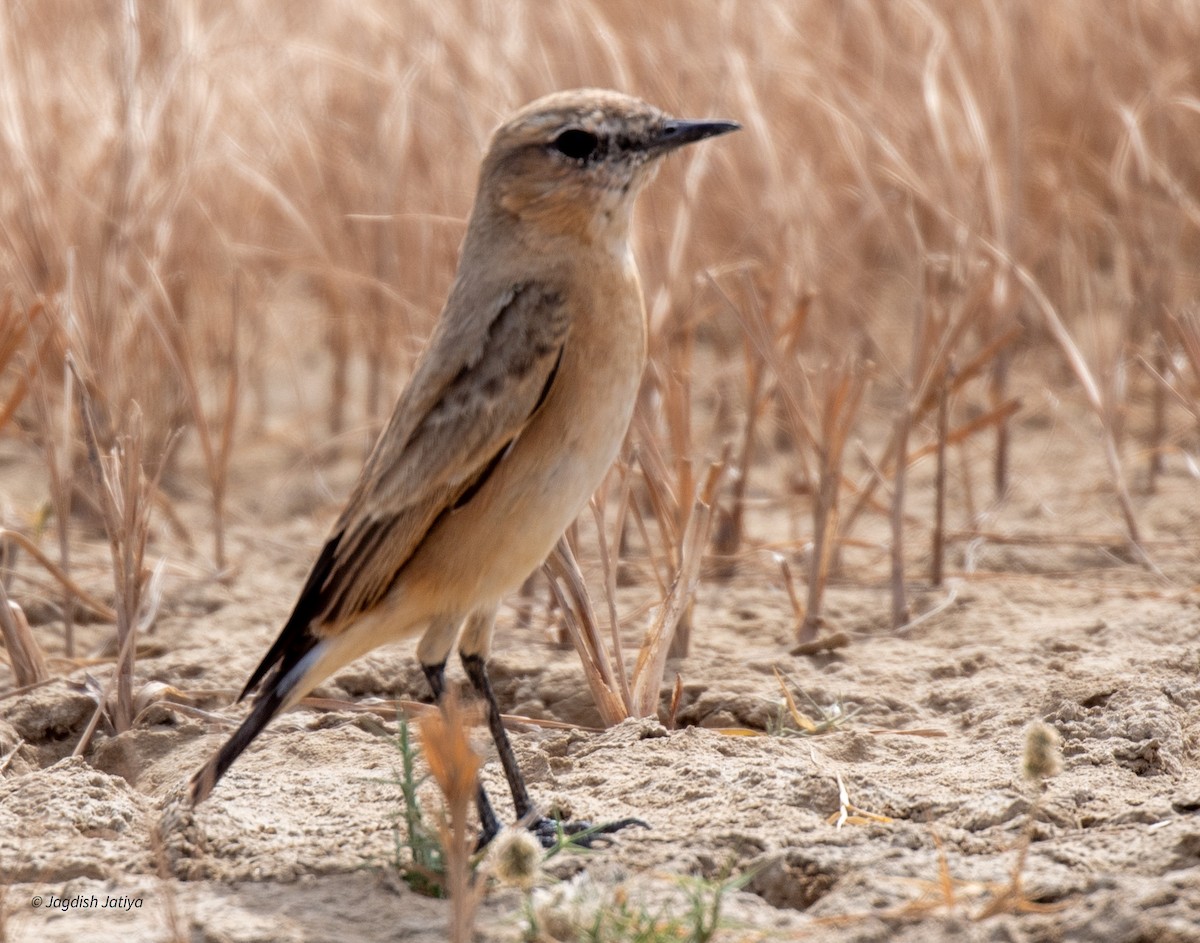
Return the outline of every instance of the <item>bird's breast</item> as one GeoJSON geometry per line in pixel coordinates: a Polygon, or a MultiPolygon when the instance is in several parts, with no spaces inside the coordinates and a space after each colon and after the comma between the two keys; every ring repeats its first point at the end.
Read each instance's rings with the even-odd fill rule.
{"type": "MultiPolygon", "coordinates": [[[[420,578],[437,582],[437,594],[448,593],[447,604],[499,598],[519,585],[546,557],[568,525],[579,515],[617,456],[631,420],[646,356],[646,329],[643,303],[635,269],[614,265],[606,271],[587,273],[564,292],[564,302],[572,306],[569,332],[555,378],[540,408],[472,500],[441,520],[419,557],[443,561],[443,568],[420,578]],[[442,548],[471,544],[504,548],[500,553],[473,555],[438,552],[442,548]],[[452,560],[456,570],[447,572],[444,565],[452,560]]],[[[412,577],[419,577],[424,564],[414,558],[412,577]]]]}
{"type": "Polygon", "coordinates": [[[519,437],[496,489],[511,497],[507,513],[512,521],[525,521],[532,540],[533,567],[542,561],[562,532],[581,511],[617,456],[632,417],[646,357],[646,329],[640,287],[626,272],[613,271],[608,278],[593,280],[567,302],[579,306],[572,314],[571,326],[555,380],[541,408],[519,437]]]}

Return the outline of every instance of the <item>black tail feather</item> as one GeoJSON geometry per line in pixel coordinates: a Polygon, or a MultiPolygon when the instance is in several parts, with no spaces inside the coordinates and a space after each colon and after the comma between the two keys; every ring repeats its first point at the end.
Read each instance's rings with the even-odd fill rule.
{"type": "Polygon", "coordinates": [[[290,617],[274,643],[253,673],[238,698],[239,702],[262,684],[250,713],[220,749],[193,777],[190,787],[193,806],[208,796],[227,770],[278,712],[301,678],[292,678],[285,688],[284,681],[290,677],[296,667],[321,642],[310,626],[325,604],[323,593],[325,581],[333,566],[341,535],[335,535],[327,543],[309,575],[306,585],[290,617]]]}
{"type": "Polygon", "coordinates": [[[192,806],[199,804],[210,794],[227,770],[279,711],[293,685],[289,685],[288,690],[282,690],[280,674],[276,673],[268,682],[256,700],[249,714],[219,750],[193,777],[190,784],[192,806]]]}

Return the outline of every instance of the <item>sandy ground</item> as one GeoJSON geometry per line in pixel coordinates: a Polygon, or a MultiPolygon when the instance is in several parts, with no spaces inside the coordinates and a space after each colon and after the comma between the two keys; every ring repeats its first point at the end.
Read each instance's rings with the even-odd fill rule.
{"type": "MultiPolygon", "coordinates": [[[[624,831],[610,848],[559,857],[543,883],[577,906],[631,904],[685,913],[689,878],[753,873],[744,889],[726,894],[720,940],[1200,942],[1200,595],[1196,590],[1200,488],[1180,456],[1171,456],[1156,495],[1146,495],[1132,476],[1138,510],[1161,577],[1088,537],[1122,533],[1090,419],[1035,391],[1020,419],[1013,493],[987,515],[988,539],[952,547],[952,583],[938,590],[914,583],[914,612],[938,611],[899,636],[888,627],[884,555],[871,549],[848,556],[844,575],[830,588],[829,619],[851,642],[831,654],[792,655],[793,614],[768,552],[746,554],[731,580],[703,582],[695,611],[692,654],[668,670],[684,679],[677,730],[643,719],[602,732],[519,728],[513,738],[536,801],[593,821],[640,815],[652,828],[624,831]],[[1019,774],[1025,726],[1042,718],[1062,734],[1064,765],[1029,820],[1033,790],[1019,774]],[[719,728],[771,729],[782,711],[776,669],[809,713],[842,711],[843,718],[822,736],[730,736],[719,728]],[[1033,837],[1022,875],[1026,906],[990,907],[1009,877],[1025,830],[1033,837]],[[881,817],[837,824],[840,779],[853,805],[881,817]]],[[[399,789],[387,782],[399,764],[392,721],[368,712],[299,710],[279,719],[193,816],[175,813],[161,843],[151,841],[155,826],[228,727],[165,707],[148,712],[135,730],[116,738],[102,727],[85,757],[69,758],[93,710],[84,670],[104,680],[103,662],[0,703],[0,872],[7,886],[1,906],[9,941],[444,941],[447,905],[408,891],[390,869],[399,789]],[[57,897],[96,906],[51,906],[57,897]]],[[[228,585],[203,578],[199,564],[173,565],[162,615],[137,661],[139,681],[162,681],[195,697],[196,706],[232,720],[231,700],[284,618],[335,506],[282,445],[237,468],[230,547],[239,569],[228,585]]],[[[556,648],[542,604],[527,628],[504,609],[492,676],[507,712],[595,725],[576,656],[556,648]]],[[[368,655],[321,690],[344,699],[424,698],[423,681],[408,648],[368,655]]],[[[496,888],[482,905],[479,940],[519,940],[525,907],[520,891],[496,888]]],[[[761,482],[751,535],[805,533],[808,522],[784,520],[761,482]]],[[[96,539],[80,552],[80,570],[102,589],[104,543],[96,539]]],[[[321,470],[330,495],[343,494],[356,468],[349,461],[321,470]]],[[[926,515],[928,468],[914,473],[912,515],[926,515]]],[[[184,515],[202,521],[202,489],[175,498],[184,515]]],[[[505,798],[503,778],[489,762],[485,780],[498,801],[505,798]]],[[[59,629],[43,615],[37,629],[53,652],[59,629]]],[[[26,460],[5,455],[5,480],[18,480],[26,460]]],[[[912,570],[920,570],[926,542],[914,529],[912,570]]],[[[643,600],[635,586],[621,593],[627,612],[643,600]]],[[[83,641],[98,644],[111,628],[91,625],[83,641]]]]}

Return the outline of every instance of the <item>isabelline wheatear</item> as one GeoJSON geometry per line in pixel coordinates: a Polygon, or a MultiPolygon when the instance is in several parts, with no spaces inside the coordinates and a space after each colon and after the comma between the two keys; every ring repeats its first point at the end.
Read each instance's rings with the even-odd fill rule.
{"type": "MultiPolygon", "coordinates": [[[[351,660],[382,644],[421,634],[417,653],[436,698],[443,694],[445,662],[457,639],[466,674],[487,705],[489,725],[521,820],[532,817],[532,805],[503,726],[486,670],[497,603],[539,566],[594,492],[613,461],[629,426],[646,356],[646,322],[641,287],[629,244],[632,204],[660,157],[681,146],[739,128],[730,121],[680,121],[635,98],[610,91],[582,90],[553,94],[526,106],[496,131],[487,150],[455,280],[437,326],[311,572],[287,623],[241,693],[258,690],[249,716],[192,781],[192,802],[200,802],[270,720],[351,660]]],[[[481,787],[477,801],[485,840],[495,834],[499,824],[481,787]]]]}

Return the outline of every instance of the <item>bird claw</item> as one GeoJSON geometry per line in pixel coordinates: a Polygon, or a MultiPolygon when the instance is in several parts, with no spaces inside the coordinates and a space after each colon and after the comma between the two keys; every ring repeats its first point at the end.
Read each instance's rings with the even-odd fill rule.
{"type": "Polygon", "coordinates": [[[571,845],[576,847],[591,848],[596,847],[597,843],[611,844],[613,834],[625,828],[633,826],[644,828],[651,828],[646,822],[638,818],[630,817],[607,823],[595,824],[585,821],[574,821],[564,822],[557,819],[541,818],[531,823],[528,827],[544,848],[551,849],[561,845],[571,845]]]}

